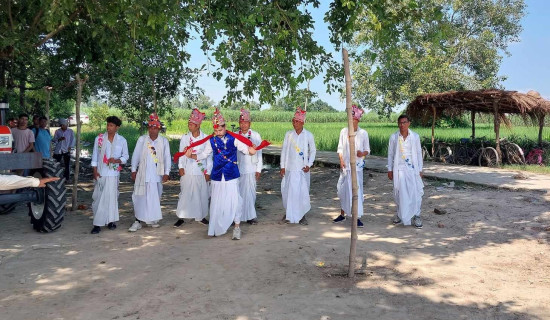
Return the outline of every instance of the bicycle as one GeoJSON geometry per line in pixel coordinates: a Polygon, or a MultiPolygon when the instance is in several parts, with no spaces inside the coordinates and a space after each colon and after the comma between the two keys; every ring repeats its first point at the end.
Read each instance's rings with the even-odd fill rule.
{"type": "Polygon", "coordinates": [[[498,154],[495,148],[489,147],[484,146],[489,142],[483,137],[481,138],[471,138],[473,139],[465,138],[461,139],[460,144],[455,149],[454,163],[464,165],[468,165],[474,163],[477,159],[477,164],[480,166],[494,167],[498,166],[500,162],[498,154]],[[479,142],[480,147],[476,147],[476,142],[479,142]]]}
{"type": "Polygon", "coordinates": [[[505,138],[500,139],[501,150],[503,153],[503,160],[506,159],[507,164],[515,164],[524,165],[526,162],[524,153],[522,149],[516,144],[509,141],[505,138]]]}
{"type": "Polygon", "coordinates": [[[444,141],[438,140],[434,140],[435,147],[434,148],[434,154],[430,156],[430,152],[427,150],[431,150],[431,148],[428,149],[427,146],[432,146],[431,138],[423,137],[422,140],[422,156],[424,161],[430,158],[435,161],[438,161],[446,163],[450,163],[452,158],[453,153],[451,149],[452,145],[444,141]]]}

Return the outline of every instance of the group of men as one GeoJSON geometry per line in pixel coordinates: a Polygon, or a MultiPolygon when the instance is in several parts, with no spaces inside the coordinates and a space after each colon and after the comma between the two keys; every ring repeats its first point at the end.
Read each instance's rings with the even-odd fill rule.
{"type": "MultiPolygon", "coordinates": [[[[241,109],[238,132],[227,131],[224,117],[217,109],[213,116],[213,135],[206,135],[201,129],[205,114],[194,108],[188,120],[188,132],[181,137],[179,151],[174,158],[178,165],[181,190],[176,210],[177,220],[173,227],[181,227],[188,218],[208,226],[208,236],[222,236],[234,224],[232,239],[239,240],[241,236],[240,222],[244,221],[252,225],[257,224],[257,216],[255,208],[257,180],[261,177],[262,163],[261,148],[267,144],[256,131],[251,130],[251,116],[249,111],[241,109]]],[[[157,115],[152,113],[148,122],[148,134],[139,137],[131,159],[131,176],[134,183],[133,200],[135,220],[128,231],[136,232],[146,225],[156,229],[163,217],[160,202],[164,182],[168,181],[172,161],[168,140],[159,134],[161,124],[157,115]]],[[[286,132],[281,152],[280,167],[282,200],[285,211],[284,220],[290,223],[309,224],[305,216],[311,209],[310,194],[310,169],[315,160],[316,150],[313,134],[304,128],[306,112],[298,108],[292,120],[294,129],[286,132]]],[[[420,207],[423,193],[422,172],[422,161],[419,136],[409,129],[410,119],[404,115],[398,118],[399,130],[390,137],[388,153],[388,178],[394,182],[394,195],[398,210],[392,221],[421,228],[420,207]]],[[[107,117],[107,132],[101,134],[95,139],[92,160],[95,183],[93,199],[94,226],[91,233],[99,233],[104,225],[114,230],[119,219],[118,206],[118,188],[120,171],[129,159],[127,141],[116,132],[122,123],[116,116],[107,117]]],[[[341,213],[332,222],[339,223],[351,216],[352,196],[349,137],[348,128],[343,128],[340,133],[338,152],[341,167],[337,190],[341,205],[341,213]]],[[[368,133],[358,126],[364,111],[354,105],[352,109],[354,129],[356,133],[355,143],[359,202],[357,226],[364,227],[361,219],[363,212],[363,169],[365,165],[365,158],[370,152],[368,133]]]]}
{"type": "MultiPolygon", "coordinates": [[[[68,182],[70,175],[70,154],[71,150],[75,145],[75,139],[74,132],[68,127],[68,123],[66,119],[59,120],[61,127],[55,131],[53,139],[48,128],[48,119],[44,116],[39,116],[35,115],[32,120],[32,126],[28,125],[30,115],[22,113],[16,118],[9,118],[7,122],[12,134],[14,141],[14,151],[18,153],[31,152],[40,152],[45,160],[52,158],[52,142],[54,143],[53,154],[53,158],[57,161],[64,164],[64,177],[68,182]]],[[[27,175],[29,172],[20,172],[20,174],[27,175]]]]}

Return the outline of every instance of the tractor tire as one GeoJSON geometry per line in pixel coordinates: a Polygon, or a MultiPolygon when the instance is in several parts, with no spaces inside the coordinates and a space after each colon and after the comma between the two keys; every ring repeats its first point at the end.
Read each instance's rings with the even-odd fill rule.
{"type": "Polygon", "coordinates": [[[29,214],[31,218],[31,223],[36,231],[41,232],[51,232],[61,227],[65,214],[66,196],[65,179],[63,176],[64,171],[60,164],[52,159],[44,159],[42,169],[37,170],[34,175],[36,177],[59,177],[60,180],[46,184],[46,188],[37,188],[41,199],[38,203],[29,203],[29,214]]]}

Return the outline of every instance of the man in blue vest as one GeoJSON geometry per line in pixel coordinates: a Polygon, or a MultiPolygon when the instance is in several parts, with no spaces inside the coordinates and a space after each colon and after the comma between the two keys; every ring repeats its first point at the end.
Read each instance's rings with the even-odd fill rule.
{"type": "Polygon", "coordinates": [[[241,236],[240,221],[243,202],[239,192],[239,179],[240,175],[237,163],[237,152],[254,155],[256,151],[253,147],[249,147],[226,132],[225,120],[217,108],[213,116],[214,136],[208,140],[204,149],[200,154],[192,154],[192,148],[187,149],[186,156],[195,160],[202,160],[207,158],[211,153],[213,156],[213,164],[211,172],[211,192],[210,219],[208,231],[208,236],[219,236],[225,234],[234,221],[235,227],[233,231],[233,240],[240,240],[241,236]]]}

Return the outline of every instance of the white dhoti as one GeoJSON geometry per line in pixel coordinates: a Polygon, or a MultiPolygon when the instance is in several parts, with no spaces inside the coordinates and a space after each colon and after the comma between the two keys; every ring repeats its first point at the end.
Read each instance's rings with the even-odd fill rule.
{"type": "Polygon", "coordinates": [[[286,171],[281,183],[281,189],[283,204],[286,211],[286,219],[291,223],[298,223],[311,208],[309,191],[310,187],[310,172],[306,173],[300,170],[298,171],[286,171]]]}
{"type": "Polygon", "coordinates": [[[211,191],[210,218],[208,230],[208,236],[219,236],[225,234],[233,222],[237,224],[240,223],[240,216],[242,209],[242,199],[239,193],[239,188],[238,179],[234,179],[229,181],[225,181],[222,176],[222,181],[211,181],[211,191]]]}
{"type": "Polygon", "coordinates": [[[162,194],[163,187],[161,182],[145,182],[145,195],[140,195],[132,194],[132,198],[134,206],[135,217],[139,220],[148,223],[161,220],[162,219],[162,215],[160,203],[160,199],[162,194]]]}
{"type": "Polygon", "coordinates": [[[240,218],[242,221],[246,221],[251,220],[257,218],[255,207],[256,195],[256,177],[254,172],[246,174],[241,174],[239,181],[239,190],[243,201],[242,210],[240,218]]]}
{"type": "Polygon", "coordinates": [[[95,183],[94,191],[92,197],[93,201],[92,208],[94,216],[93,223],[94,226],[104,226],[110,223],[119,221],[118,200],[119,193],[118,189],[119,183],[119,176],[101,176],[95,183]]]}
{"type": "Polygon", "coordinates": [[[397,207],[397,215],[402,221],[404,225],[411,225],[411,218],[416,215],[420,217],[422,197],[424,193],[423,190],[424,185],[420,176],[415,170],[412,170],[407,167],[400,166],[394,173],[393,179],[394,181],[394,196],[397,207]]]}
{"type": "MultiPolygon", "coordinates": [[[[341,208],[347,216],[352,216],[351,208],[352,206],[352,187],[351,170],[341,170],[340,175],[337,186],[337,193],[340,200],[341,208]]],[[[357,170],[358,196],[358,218],[361,218],[363,214],[363,204],[364,200],[363,191],[363,170],[357,170]]]]}
{"type": "Polygon", "coordinates": [[[200,221],[206,217],[208,213],[208,202],[209,192],[208,184],[205,179],[204,175],[192,175],[186,174],[180,178],[180,182],[181,190],[177,207],[176,214],[180,219],[185,218],[195,219],[195,221],[200,221]]]}

